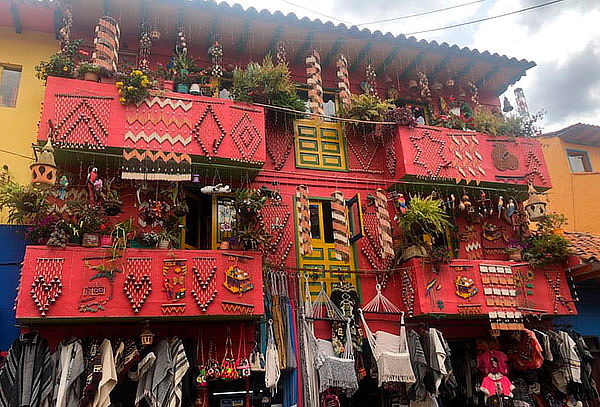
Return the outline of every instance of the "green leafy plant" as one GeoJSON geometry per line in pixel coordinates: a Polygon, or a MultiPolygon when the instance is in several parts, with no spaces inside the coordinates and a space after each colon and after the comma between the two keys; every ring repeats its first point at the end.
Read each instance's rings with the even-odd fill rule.
{"type": "Polygon", "coordinates": [[[197,64],[195,59],[189,56],[187,52],[180,51],[176,51],[173,56],[172,60],[172,64],[175,75],[182,74],[186,74],[192,71],[196,68],[197,64]]]}
{"type": "Polygon", "coordinates": [[[268,248],[271,237],[269,233],[265,230],[260,218],[260,212],[269,198],[262,194],[260,190],[254,189],[238,189],[235,194],[233,205],[235,212],[233,235],[231,240],[236,243],[240,244],[242,248],[255,250],[268,248]]]}
{"type": "Polygon", "coordinates": [[[504,117],[500,114],[495,114],[491,112],[487,109],[483,107],[479,106],[475,110],[473,114],[473,129],[480,132],[493,136],[497,136],[504,121],[504,117]]]}
{"type": "Polygon", "coordinates": [[[384,121],[387,113],[396,107],[389,101],[383,101],[371,94],[362,94],[358,95],[352,95],[352,99],[351,108],[342,112],[343,116],[348,119],[368,121],[384,121]]]}
{"type": "Polygon", "coordinates": [[[572,253],[569,241],[560,235],[545,233],[536,233],[526,240],[527,245],[522,254],[524,260],[528,261],[533,267],[541,267],[556,264],[563,264],[572,253]]]}
{"type": "Polygon", "coordinates": [[[118,90],[120,97],[119,101],[124,105],[132,103],[139,103],[148,97],[149,91],[150,81],[147,75],[140,70],[136,69],[115,84],[118,90]]]}
{"type": "Polygon", "coordinates": [[[102,201],[102,205],[104,209],[106,215],[111,216],[115,216],[119,214],[122,210],[122,202],[118,190],[112,187],[113,181],[114,183],[114,178],[106,181],[100,194],[102,201]]]}
{"type": "Polygon", "coordinates": [[[86,62],[81,64],[80,64],[77,69],[77,75],[79,76],[83,76],[84,74],[89,72],[99,74],[100,72],[100,67],[97,65],[92,63],[86,62]]]}
{"type": "Polygon", "coordinates": [[[163,242],[168,242],[170,247],[171,246],[177,245],[180,239],[180,233],[179,229],[171,228],[164,228],[156,234],[158,243],[163,242]]]}
{"type": "Polygon", "coordinates": [[[7,221],[10,223],[21,224],[30,223],[39,218],[46,215],[48,211],[48,206],[45,200],[45,193],[30,186],[25,187],[13,181],[8,181],[0,184],[0,209],[7,209],[8,213],[7,221]]]}
{"type": "Polygon", "coordinates": [[[563,226],[567,224],[567,218],[563,214],[559,214],[555,212],[553,212],[545,215],[542,220],[537,223],[537,228],[539,233],[545,233],[549,234],[554,232],[555,230],[562,229],[563,226]]]}
{"type": "Polygon", "coordinates": [[[100,210],[99,206],[88,206],[83,209],[79,215],[79,228],[82,234],[85,233],[99,233],[104,222],[104,218],[100,210]]]}
{"type": "Polygon", "coordinates": [[[49,61],[42,61],[34,68],[36,72],[36,77],[41,80],[46,80],[48,76],[52,76],[70,78],[75,78],[75,59],[83,40],[74,40],[69,42],[65,48],[57,53],[51,56],[49,61]]]}
{"type": "Polygon", "coordinates": [[[298,111],[304,111],[305,107],[304,103],[298,96],[296,92],[295,86],[291,79],[290,73],[287,64],[282,64],[274,65],[271,56],[268,55],[263,59],[262,64],[255,62],[250,62],[244,70],[236,69],[233,74],[233,81],[232,94],[235,100],[252,103],[251,102],[260,103],[282,107],[298,111]]]}
{"type": "Polygon", "coordinates": [[[400,217],[399,222],[404,232],[407,242],[414,244],[420,243],[420,239],[417,236],[424,234],[429,234],[434,235],[444,232],[445,228],[450,225],[447,215],[442,207],[442,202],[429,196],[425,197],[413,196],[409,203],[406,212],[400,217]]]}

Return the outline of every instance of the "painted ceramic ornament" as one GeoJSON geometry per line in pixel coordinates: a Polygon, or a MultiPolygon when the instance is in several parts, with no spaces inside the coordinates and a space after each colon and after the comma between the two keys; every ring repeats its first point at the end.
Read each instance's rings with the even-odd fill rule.
{"type": "Polygon", "coordinates": [[[507,205],[506,210],[506,214],[509,219],[510,219],[515,212],[516,208],[516,205],[514,199],[510,198],[507,205]]]}
{"type": "Polygon", "coordinates": [[[221,183],[218,184],[213,186],[208,185],[201,188],[201,192],[205,194],[213,194],[230,193],[232,188],[228,185],[224,185],[221,183]]]}
{"type": "Polygon", "coordinates": [[[498,217],[499,219],[501,215],[504,208],[504,200],[503,196],[499,196],[497,206],[498,217]]]}
{"type": "Polygon", "coordinates": [[[539,221],[543,219],[546,215],[546,203],[540,198],[538,193],[532,185],[529,185],[529,191],[528,189],[529,198],[525,207],[528,216],[531,221],[539,221]]]}
{"type": "Polygon", "coordinates": [[[45,146],[40,149],[34,148],[34,153],[36,160],[30,167],[32,174],[31,184],[38,188],[49,188],[55,185],[56,182],[57,170],[54,157],[54,150],[50,137],[45,146]]]}
{"type": "Polygon", "coordinates": [[[249,274],[236,266],[237,265],[232,265],[227,269],[225,273],[225,277],[224,286],[231,292],[240,296],[245,293],[253,289],[254,287],[249,274]]]}
{"type": "Polygon", "coordinates": [[[399,194],[396,200],[396,202],[398,209],[401,214],[405,214],[407,210],[407,207],[405,199],[403,194],[399,194]]]}
{"type": "Polygon", "coordinates": [[[473,279],[469,278],[465,276],[458,276],[455,281],[456,290],[455,293],[458,296],[464,299],[470,298],[476,295],[479,291],[474,282],[473,279]]]}

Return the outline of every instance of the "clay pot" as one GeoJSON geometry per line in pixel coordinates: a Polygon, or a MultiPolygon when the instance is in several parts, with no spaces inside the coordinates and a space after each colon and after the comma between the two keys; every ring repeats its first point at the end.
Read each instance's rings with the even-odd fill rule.
{"type": "Polygon", "coordinates": [[[82,246],[85,247],[98,247],[100,244],[100,238],[99,234],[95,233],[84,233],[82,237],[82,246]]]}
{"type": "Polygon", "coordinates": [[[413,245],[408,247],[403,250],[403,254],[402,258],[404,262],[412,258],[419,257],[423,258],[428,257],[428,254],[426,250],[423,246],[415,245],[413,245]]]}
{"type": "Polygon", "coordinates": [[[414,92],[418,91],[418,85],[416,80],[409,80],[408,84],[408,88],[409,92],[414,92]]]}
{"type": "Polygon", "coordinates": [[[229,250],[230,248],[230,242],[225,240],[220,243],[220,249],[225,250],[229,250]]]}
{"type": "Polygon", "coordinates": [[[167,250],[171,248],[171,243],[169,240],[163,239],[164,240],[160,240],[157,244],[157,247],[158,249],[167,250]]]}
{"type": "Polygon", "coordinates": [[[509,258],[509,260],[513,261],[518,262],[522,261],[522,253],[520,249],[516,248],[510,248],[512,249],[507,249],[507,253],[509,258]]]}
{"type": "Polygon", "coordinates": [[[552,234],[562,236],[564,236],[565,230],[561,228],[557,228],[552,230],[552,234]]]}
{"type": "Polygon", "coordinates": [[[99,81],[99,74],[96,72],[85,72],[83,76],[84,80],[88,81],[97,82],[99,81]]]}
{"type": "Polygon", "coordinates": [[[174,89],[174,82],[171,80],[163,80],[162,85],[164,90],[167,91],[173,91],[174,89]]]}

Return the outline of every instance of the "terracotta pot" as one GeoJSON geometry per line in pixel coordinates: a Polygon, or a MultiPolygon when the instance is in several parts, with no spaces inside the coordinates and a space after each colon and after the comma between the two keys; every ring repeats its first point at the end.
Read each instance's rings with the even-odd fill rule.
{"type": "Polygon", "coordinates": [[[229,241],[225,241],[225,240],[220,243],[220,249],[224,250],[228,250],[230,249],[230,245],[229,241]]]}
{"type": "Polygon", "coordinates": [[[164,240],[160,240],[157,244],[157,247],[158,249],[167,250],[171,248],[171,243],[169,240],[163,239],[164,240]]]}
{"type": "Polygon", "coordinates": [[[173,91],[174,89],[174,82],[171,80],[163,80],[163,89],[167,91],[173,91]]]}
{"type": "Polygon", "coordinates": [[[409,80],[408,85],[408,90],[411,92],[416,92],[418,89],[418,85],[416,80],[409,80]]]}
{"type": "Polygon", "coordinates": [[[512,249],[507,249],[507,253],[509,258],[509,260],[518,262],[522,261],[522,253],[520,249],[514,248],[512,249]]]}
{"type": "Polygon", "coordinates": [[[552,234],[562,236],[564,236],[565,230],[561,228],[557,228],[552,230],[552,234]]]}
{"type": "Polygon", "coordinates": [[[98,82],[99,78],[99,74],[96,72],[85,72],[83,78],[87,81],[98,82]]]}
{"type": "Polygon", "coordinates": [[[103,247],[112,247],[112,244],[113,240],[111,236],[107,235],[104,235],[100,237],[100,246],[103,247]]]}
{"type": "Polygon", "coordinates": [[[116,83],[116,78],[114,77],[106,77],[102,76],[100,79],[101,83],[114,84],[116,83]]]}
{"type": "Polygon", "coordinates": [[[84,233],[82,237],[82,246],[85,247],[98,247],[100,244],[100,238],[99,234],[95,233],[84,233]]]}
{"type": "Polygon", "coordinates": [[[428,255],[426,249],[422,246],[417,245],[413,245],[404,249],[402,258],[404,261],[417,257],[423,257],[421,258],[428,257],[428,255]]]}

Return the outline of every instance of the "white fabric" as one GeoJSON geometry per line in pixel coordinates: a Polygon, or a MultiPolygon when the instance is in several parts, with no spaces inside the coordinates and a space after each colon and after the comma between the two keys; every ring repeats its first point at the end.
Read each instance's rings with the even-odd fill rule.
{"type": "Polygon", "coordinates": [[[436,329],[430,328],[430,337],[439,369],[441,376],[435,376],[434,385],[436,394],[443,379],[448,373],[446,369],[445,362],[447,356],[442,342],[438,334],[436,329]]]}
{"type": "Polygon", "coordinates": [[[104,339],[100,346],[102,370],[102,375],[92,405],[92,407],[109,407],[111,403],[110,400],[110,394],[117,383],[117,376],[115,362],[111,344],[108,339],[104,339]]]}
{"type": "Polygon", "coordinates": [[[378,382],[379,386],[386,382],[393,382],[414,383],[416,379],[413,371],[409,353],[403,316],[401,320],[400,337],[384,331],[378,331],[375,336],[370,330],[361,311],[361,319],[372,351],[377,364],[378,372],[378,382]]]}
{"type": "Polygon", "coordinates": [[[317,339],[317,342],[319,350],[326,357],[333,357],[336,355],[335,354],[332,343],[333,342],[322,339],[317,339]]]}
{"type": "Polygon", "coordinates": [[[561,331],[559,334],[563,342],[560,346],[564,348],[560,350],[566,357],[565,363],[567,371],[572,381],[577,383],[581,383],[581,361],[577,353],[576,349],[577,349],[575,341],[565,332],[561,331]]]}
{"type": "Polygon", "coordinates": [[[269,336],[267,345],[265,359],[266,357],[265,378],[265,387],[271,390],[272,397],[274,396],[277,390],[277,385],[281,374],[279,366],[279,362],[278,351],[275,343],[272,325],[272,322],[270,322],[269,331],[269,336]]]}
{"type": "Polygon", "coordinates": [[[151,385],[152,377],[148,374],[152,367],[156,359],[155,353],[150,352],[138,363],[137,370],[128,374],[130,379],[138,382],[136,390],[135,406],[138,406],[141,400],[146,397],[150,401],[150,394],[147,393],[146,389],[150,389],[151,385]]]}

